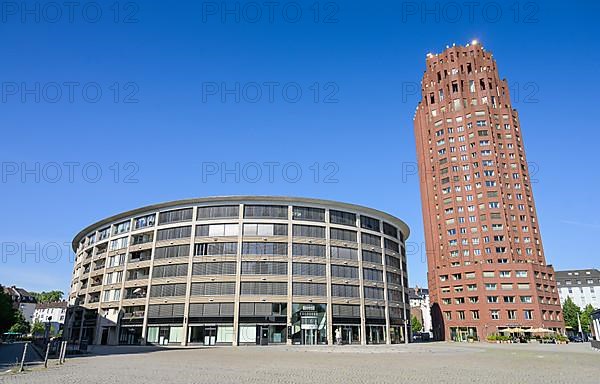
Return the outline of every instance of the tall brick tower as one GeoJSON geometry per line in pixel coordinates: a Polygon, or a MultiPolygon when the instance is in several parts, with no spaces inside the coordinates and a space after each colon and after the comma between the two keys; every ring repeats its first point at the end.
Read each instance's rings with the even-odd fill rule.
{"type": "Polygon", "coordinates": [[[499,77],[495,59],[479,43],[473,42],[464,46],[449,47],[442,54],[428,54],[422,84],[422,99],[418,105],[414,121],[428,263],[428,280],[432,304],[435,338],[439,340],[465,340],[471,337],[482,340],[487,336],[511,328],[544,328],[562,332],[564,327],[554,270],[545,259],[518,114],[511,104],[507,82],[499,77]]]}

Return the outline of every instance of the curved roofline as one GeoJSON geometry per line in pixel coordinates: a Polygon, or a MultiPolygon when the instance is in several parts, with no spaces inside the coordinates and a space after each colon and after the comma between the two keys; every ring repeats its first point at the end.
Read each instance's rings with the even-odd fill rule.
{"type": "Polygon", "coordinates": [[[232,195],[230,196],[215,196],[177,200],[145,206],[117,214],[93,223],[82,230],[75,236],[72,242],[72,248],[76,252],[80,241],[96,228],[104,226],[117,221],[139,215],[149,211],[157,211],[187,205],[193,205],[207,203],[246,201],[266,202],[267,201],[276,201],[288,203],[300,203],[324,205],[336,208],[344,208],[373,214],[387,219],[397,224],[404,234],[405,241],[410,235],[410,229],[404,221],[394,216],[379,210],[355,204],[339,202],[333,200],[285,196],[253,195],[232,195]]]}

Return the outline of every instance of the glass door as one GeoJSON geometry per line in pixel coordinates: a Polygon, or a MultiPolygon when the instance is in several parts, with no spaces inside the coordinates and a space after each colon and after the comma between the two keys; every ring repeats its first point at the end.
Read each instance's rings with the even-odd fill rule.
{"type": "Polygon", "coordinates": [[[317,343],[317,330],[313,329],[306,329],[302,331],[304,335],[303,340],[305,345],[316,345],[317,343]]]}
{"type": "Polygon", "coordinates": [[[216,327],[205,327],[204,332],[204,345],[215,345],[216,343],[216,339],[217,331],[216,327]]]}

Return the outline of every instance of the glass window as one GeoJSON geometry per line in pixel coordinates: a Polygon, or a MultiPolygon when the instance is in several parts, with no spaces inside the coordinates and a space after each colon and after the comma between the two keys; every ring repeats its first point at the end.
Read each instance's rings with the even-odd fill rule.
{"type": "Polygon", "coordinates": [[[144,216],[140,217],[134,219],[134,228],[137,229],[153,226],[154,226],[155,220],[156,215],[154,214],[144,216]]]}
{"type": "Polygon", "coordinates": [[[376,219],[367,216],[361,215],[360,220],[361,218],[361,228],[367,229],[375,231],[380,231],[380,221],[376,219]]]}
{"type": "Polygon", "coordinates": [[[383,222],[383,233],[387,235],[396,238],[398,238],[397,228],[392,225],[385,222],[383,222]]]}
{"type": "Polygon", "coordinates": [[[197,211],[198,219],[227,218],[239,218],[239,205],[233,205],[231,206],[217,206],[199,207],[197,211]]]}
{"type": "Polygon", "coordinates": [[[330,231],[331,239],[336,240],[348,241],[355,242],[357,241],[357,233],[354,231],[336,228],[331,228],[330,231]]]}
{"type": "Polygon", "coordinates": [[[336,224],[351,226],[356,226],[356,215],[352,213],[334,210],[329,210],[330,218],[330,222],[336,224]]]}
{"type": "Polygon", "coordinates": [[[325,222],[325,210],[320,208],[303,207],[299,207],[293,206],[293,220],[303,220],[310,221],[325,222]]]}
{"type": "Polygon", "coordinates": [[[298,237],[325,238],[325,227],[305,225],[293,225],[293,236],[298,237]]]}
{"type": "Polygon", "coordinates": [[[288,206],[268,205],[244,205],[244,217],[249,218],[280,218],[287,219],[288,215],[288,206]]]}
{"type": "Polygon", "coordinates": [[[184,208],[186,209],[181,209],[169,211],[159,212],[159,224],[165,224],[177,222],[190,221],[192,220],[193,210],[192,208],[184,208]]]}

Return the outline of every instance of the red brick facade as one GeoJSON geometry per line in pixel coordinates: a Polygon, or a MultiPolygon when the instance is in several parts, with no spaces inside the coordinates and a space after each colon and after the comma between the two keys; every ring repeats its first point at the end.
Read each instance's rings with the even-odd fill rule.
{"type": "Polygon", "coordinates": [[[517,110],[512,109],[507,81],[499,79],[495,59],[477,43],[465,46],[452,47],[437,55],[429,54],[426,60],[427,67],[422,82],[422,97],[414,119],[428,264],[428,280],[433,312],[435,339],[460,340],[470,335],[482,339],[505,328],[548,328],[562,331],[564,327],[560,303],[552,266],[546,264],[517,110]]]}

